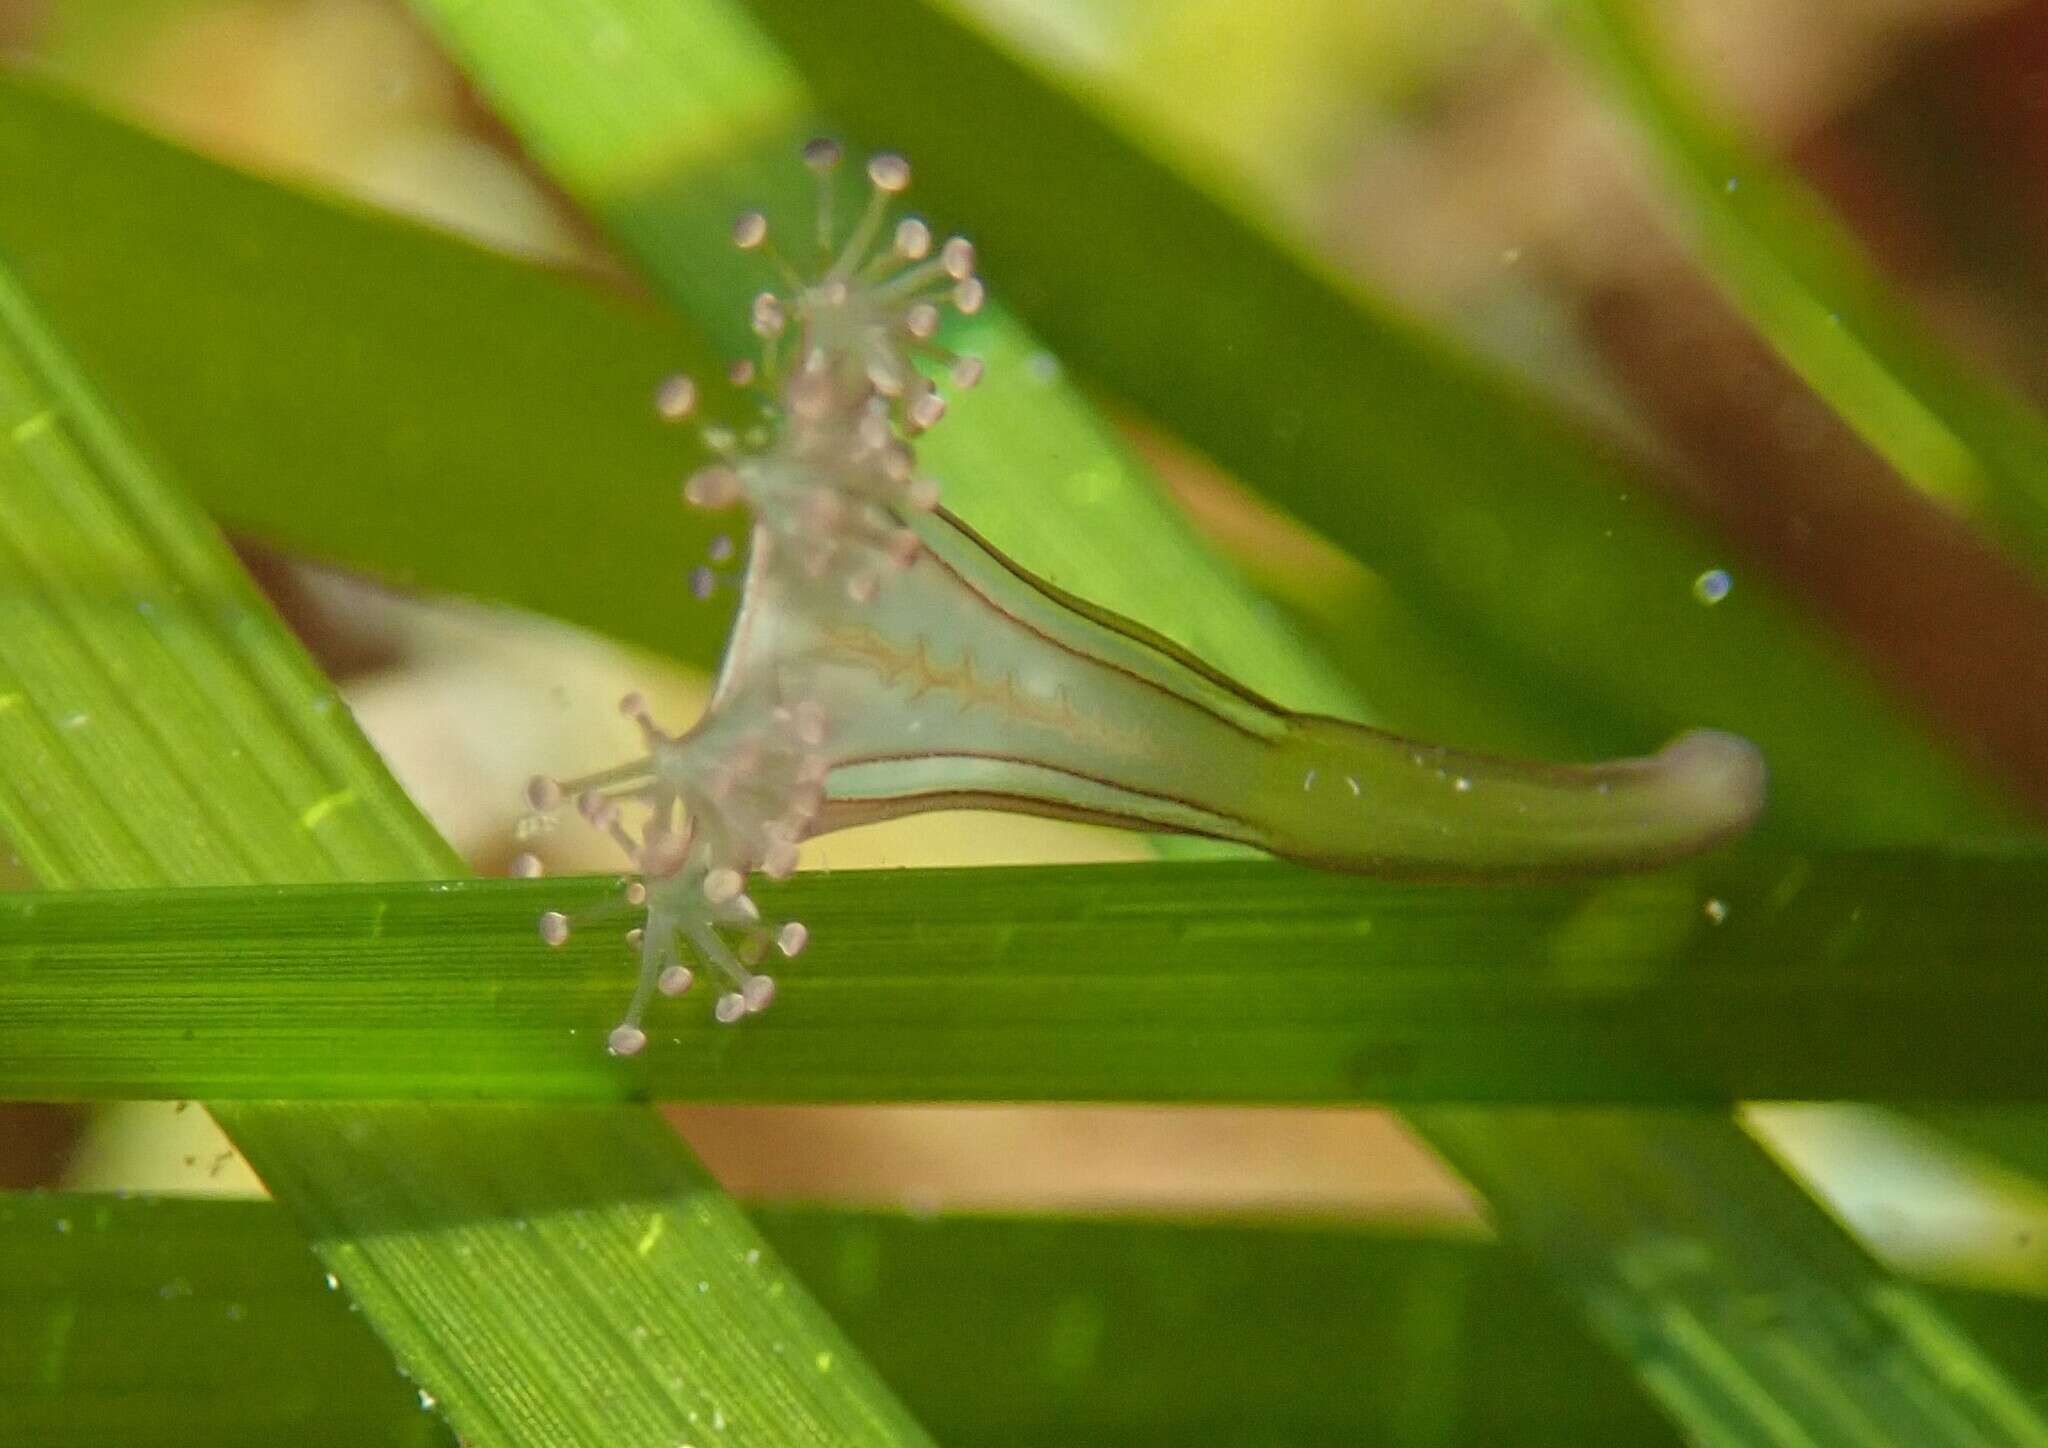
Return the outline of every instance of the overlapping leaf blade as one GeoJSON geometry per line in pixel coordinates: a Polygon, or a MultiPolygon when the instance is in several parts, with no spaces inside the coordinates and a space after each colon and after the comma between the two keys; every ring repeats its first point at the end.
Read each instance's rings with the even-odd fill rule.
{"type": "MultiPolygon", "coordinates": [[[[740,1441],[829,1444],[918,1442],[924,1439],[659,1119],[643,1109],[560,1111],[239,1104],[216,1114],[397,1353],[472,1443],[669,1442],[694,1413],[726,1419],[740,1441]]],[[[206,522],[157,476],[66,358],[10,272],[0,267],[0,752],[0,826],[31,868],[51,885],[152,885],[446,876],[459,864],[404,796],[206,522]]]]}

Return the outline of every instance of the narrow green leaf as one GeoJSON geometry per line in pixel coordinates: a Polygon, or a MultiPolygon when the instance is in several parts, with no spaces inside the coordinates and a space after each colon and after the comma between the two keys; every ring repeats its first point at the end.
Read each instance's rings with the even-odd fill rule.
{"type": "MultiPolygon", "coordinates": [[[[930,1222],[757,1207],[763,1229],[885,1371],[925,1385],[914,1404],[928,1420],[975,1444],[1288,1442],[1304,1444],[1647,1445],[1675,1441],[1670,1429],[1648,1419],[1608,1364],[1583,1355],[1584,1334],[1513,1255],[1487,1244],[1330,1226],[1315,1230],[1094,1221],[941,1218],[930,1222]],[[1039,1348],[984,1367],[980,1353],[989,1341],[1039,1348]],[[1069,1367],[1089,1337],[1097,1344],[1084,1375],[1069,1367]],[[1369,1417],[1333,1418],[1331,1409],[1349,1405],[1369,1417]],[[1038,1366],[1035,1382],[1015,1370],[1038,1366]]],[[[1969,1323],[2030,1395],[2048,1393],[2048,1312],[2039,1301],[1941,1291],[1941,1309],[1969,1323]]],[[[1690,1306],[1719,1311],[1711,1293],[1693,1290],[1690,1306]]],[[[1668,1279],[1658,1286],[1666,1303],[1678,1297],[1668,1279]]],[[[1781,1274],[1752,1279],[1775,1292],[1781,1274]]],[[[1613,1114],[1573,1113],[1599,1124],[1613,1114]]],[[[1636,1338],[1639,1358],[1654,1332],[1636,1338]]]]}
{"type": "MultiPolygon", "coordinates": [[[[924,1439],[804,1294],[749,1282],[735,1267],[759,1240],[658,1118],[642,1110],[467,1113],[460,1121],[416,1108],[248,1105],[215,1112],[257,1170],[295,1212],[380,1333],[473,1444],[671,1442],[698,1416],[724,1415],[735,1441],[779,1445],[920,1442],[924,1439]],[[695,1286],[713,1279],[728,1287],[714,1305],[695,1286]],[[818,1352],[842,1364],[829,1376],[812,1366],[818,1352]]],[[[458,864],[409,803],[206,523],[157,477],[59,350],[11,273],[0,266],[0,753],[0,830],[49,885],[156,885],[448,875],[458,864]]]]}
{"type": "MultiPolygon", "coordinates": [[[[863,1350],[911,1387],[917,1412],[952,1440],[982,1448],[1182,1448],[1182,1444],[1283,1443],[1292,1448],[1655,1445],[1674,1441],[1620,1371],[1551,1303],[1543,1287],[1482,1242],[1318,1226],[1280,1228],[999,1218],[923,1218],[771,1206],[752,1209],[774,1249],[819,1290],[863,1350]]],[[[47,1354],[0,1355],[0,1448],[138,1447],[186,1440],[175,1425],[208,1413],[210,1445],[405,1443],[404,1428],[431,1425],[368,1332],[325,1287],[283,1214],[266,1203],[0,1195],[0,1341],[62,1342],[61,1373],[49,1374],[47,1354]]]]}
{"type": "MultiPolygon", "coordinates": [[[[608,227],[667,298],[736,357],[755,351],[745,300],[773,279],[759,258],[740,254],[728,242],[732,217],[753,204],[801,217],[815,205],[815,189],[797,159],[800,144],[818,130],[804,93],[782,59],[738,12],[716,5],[678,7],[640,1],[579,11],[529,0],[481,5],[465,0],[421,0],[415,7],[554,177],[608,227]],[[617,38],[593,48],[594,32],[617,38]]],[[[950,402],[946,425],[920,437],[919,459],[942,480],[948,504],[1011,556],[1064,587],[1083,581],[1091,602],[1132,613],[1204,655],[1262,651],[1262,641],[1282,631],[1275,609],[1255,602],[1234,570],[1198,543],[1189,523],[1067,382],[1033,362],[1042,347],[997,301],[947,340],[989,363],[984,384],[950,402]],[[1187,606],[1160,610],[1161,598],[1187,606]]],[[[1336,707],[1342,694],[1292,648],[1270,658],[1288,702],[1303,708],[1336,707]]]]}
{"type": "Polygon", "coordinates": [[[631,968],[616,929],[590,928],[551,952],[534,931],[544,908],[600,917],[611,881],[488,882],[0,898],[0,1097],[239,1097],[815,1100],[1558,1101],[1722,1102],[1740,1099],[2048,1100],[2048,1061],[2012,1021],[2048,1016],[2048,916],[2026,905],[2048,893],[2048,861],[1912,853],[1894,856],[1748,856],[1707,872],[1569,888],[1486,891],[1401,887],[1251,862],[805,875],[762,892],[763,906],[811,925],[813,945],[790,971],[775,1011],[740,1028],[722,1027],[695,1001],[660,1008],[652,1051],[620,1062],[599,1047],[622,1002],[631,968]]]}
{"type": "MultiPolygon", "coordinates": [[[[1590,4],[1540,4],[1538,14],[1614,100],[1646,144],[1701,258],[1715,279],[1778,353],[1910,483],[1964,517],[2041,570],[2048,565],[2048,420],[2012,390],[1962,361],[1900,302],[1853,234],[1791,169],[1717,117],[1688,87],[1657,37],[1660,14],[1631,0],[1600,0],[1590,4]]],[[[2048,1137],[2037,1118],[1979,1116],[1966,1139],[1997,1141],[2000,1157],[2041,1177],[2048,1159],[2048,1137]]],[[[1946,1113],[1930,1122],[1953,1130],[1959,1118],[1946,1113]]]]}
{"type": "Polygon", "coordinates": [[[1455,645],[1526,693],[1564,698],[1580,748],[1609,753],[1636,750],[1687,725],[1716,724],[1755,738],[1774,768],[1773,827],[1835,842],[1937,838],[2013,817],[2005,805],[1887,701],[1841,643],[1801,615],[1768,578],[1739,568],[1715,541],[1684,525],[1657,491],[1520,390],[1332,281],[1117,133],[1099,114],[979,36],[944,0],[873,0],[858,7],[813,6],[802,0],[747,0],[803,70],[823,107],[868,139],[914,155],[927,202],[974,234],[992,284],[1074,369],[1165,424],[1382,573],[1455,645]],[[1694,579],[1713,566],[1737,567],[1736,591],[1710,609],[1693,597],[1694,579]]]}
{"type": "Polygon", "coordinates": [[[98,387],[215,515],[250,537],[407,583],[518,604],[707,666],[715,662],[726,630],[725,610],[691,603],[682,580],[718,526],[675,502],[695,444],[659,422],[650,400],[665,374],[708,367],[706,342],[667,313],[392,217],[290,191],[148,137],[42,86],[0,73],[0,243],[98,387]]]}
{"type": "Polygon", "coordinates": [[[1962,362],[1889,293],[1881,275],[1850,232],[1790,170],[1712,115],[1682,82],[1655,36],[1659,13],[1629,0],[1533,6],[1544,22],[1591,71],[1652,151],[1693,240],[1712,274],[1787,363],[1912,484],[2041,564],[2048,560],[2048,423],[2017,394],[1962,362]]]}
{"type": "Polygon", "coordinates": [[[266,1448],[285,1443],[315,1448],[453,1448],[454,1435],[395,1368],[389,1351],[333,1289],[286,1213],[268,1202],[36,1194],[0,1196],[0,1344],[0,1448],[153,1448],[202,1441],[214,1448],[266,1448]]]}
{"type": "MultiPolygon", "coordinates": [[[[668,315],[615,301],[591,285],[509,261],[413,225],[259,180],[157,141],[58,94],[0,74],[0,151],[12,183],[0,191],[0,235],[104,388],[192,484],[196,497],[235,530],[294,551],[359,567],[413,586],[516,603],[706,666],[716,663],[728,612],[687,601],[678,560],[699,558],[718,523],[673,505],[673,482],[694,462],[694,440],[656,426],[646,400],[654,378],[675,367],[704,373],[707,342],[668,315]],[[163,366],[202,327],[208,346],[185,368],[163,366]],[[304,478],[304,492],[271,485],[281,472],[304,478]]],[[[1402,679],[1382,717],[1393,727],[1530,752],[1570,739],[1533,699],[1460,671],[1453,651],[1385,589],[1373,589],[1327,622],[1361,679],[1402,679]]],[[[1084,519],[1103,503],[1103,466],[1125,467],[1064,390],[1039,385],[1042,402],[959,470],[970,497],[977,477],[1025,468],[1084,519]]],[[[721,207],[676,243],[677,271],[727,273],[721,207]]],[[[731,324],[738,277],[705,304],[731,324]]],[[[1029,509],[1005,529],[1019,550],[1031,546],[1029,509]]],[[[1174,579],[1141,573],[1131,607],[1174,579]]],[[[1154,506],[1132,525],[1181,527],[1154,506]]],[[[1072,569],[1043,547],[1036,560],[1051,573],[1072,569]]],[[[1296,702],[1317,697],[1314,681],[1299,680],[1296,702]]],[[[996,507],[1010,490],[982,488],[996,507]]],[[[1090,534],[1118,538],[1121,522],[1090,534]]]]}
{"type": "MultiPolygon", "coordinates": [[[[915,1410],[950,1440],[992,1448],[1176,1448],[1193,1443],[1283,1442],[1293,1448],[1656,1445],[1676,1442],[1624,1376],[1557,1307],[1541,1282],[1491,1243],[1436,1233],[1330,1223],[1267,1225],[996,1216],[916,1217],[756,1204],[749,1214],[873,1361],[910,1388],[915,1410]]],[[[62,1342],[61,1372],[52,1383],[45,1353],[0,1357],[0,1446],[28,1448],[187,1441],[174,1425],[207,1411],[210,1444],[406,1442],[405,1427],[432,1427],[363,1326],[324,1285],[281,1211],[266,1203],[56,1195],[0,1196],[0,1341],[62,1342]],[[397,1431],[348,1433],[387,1423],[397,1431]]],[[[1943,1291],[1943,1306],[1969,1320],[2034,1391],[2048,1387],[2048,1312],[2035,1300],[1943,1291]]]]}
{"type": "MultiPolygon", "coordinates": [[[[1812,1204],[1755,1143],[1732,1131],[1723,1113],[1667,1113],[1658,1118],[1654,1149],[1647,1149],[1639,1113],[1430,1110],[1417,1118],[1430,1140],[1507,1217],[1553,1279],[1579,1303],[1595,1333],[1636,1370],[1647,1391],[1700,1443],[1738,1445],[2048,1444],[2040,1399],[2014,1383],[1929,1297],[1886,1273],[1842,1232],[1784,1229],[1812,1212],[1812,1204]]],[[[2038,1385],[2039,1360],[2023,1370],[2038,1385]]]]}

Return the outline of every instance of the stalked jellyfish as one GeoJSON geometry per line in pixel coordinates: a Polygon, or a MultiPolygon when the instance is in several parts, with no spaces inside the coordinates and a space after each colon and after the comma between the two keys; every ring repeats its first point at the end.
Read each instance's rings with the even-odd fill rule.
{"type": "MultiPolygon", "coordinates": [[[[947,412],[940,386],[973,386],[982,364],[940,342],[947,312],[974,314],[985,302],[971,244],[890,212],[911,181],[904,159],[880,154],[866,165],[866,195],[843,236],[836,223],[841,150],[824,140],[804,148],[820,194],[813,225],[784,249],[761,212],[742,215],[731,239],[771,267],[780,285],[755,295],[748,311],[761,353],[728,376],[758,394],[759,423],[740,430],[707,421],[699,433],[713,459],[682,486],[689,505],[751,512],[738,611],[709,707],[687,732],[663,731],[637,694],[621,702],[645,744],[640,758],[577,780],[535,779],[527,800],[542,817],[569,806],[616,841],[639,873],[626,898],[646,914],[631,938],[639,981],[609,1048],[624,1056],[645,1048],[644,1014],[654,994],[682,995],[705,969],[719,985],[712,1014],[729,1023],[766,1008],[777,991],[764,959],[797,956],[809,938],[801,922],[768,923],[747,890],[753,875],[787,876],[805,839],[839,828],[931,809],[988,808],[1224,838],[1321,867],[1387,876],[1475,881],[1638,869],[1689,854],[1746,830],[1763,805],[1765,771],[1753,746],[1728,734],[1695,730],[1648,757],[1585,765],[1522,762],[1457,751],[1274,705],[1145,628],[1070,596],[1009,561],[939,504],[939,485],[916,466],[915,441],[947,412]]],[[[693,418],[702,401],[691,379],[676,377],[656,390],[663,416],[693,418]]],[[[549,945],[568,939],[568,919],[549,911],[539,928],[549,945]]],[[[718,585],[709,564],[691,576],[699,597],[718,585]]],[[[718,541],[710,565],[733,557],[731,540],[718,541]]]]}

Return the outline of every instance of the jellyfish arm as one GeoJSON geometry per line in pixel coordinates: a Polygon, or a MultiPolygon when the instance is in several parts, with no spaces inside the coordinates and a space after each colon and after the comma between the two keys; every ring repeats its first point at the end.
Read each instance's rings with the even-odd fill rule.
{"type": "MultiPolygon", "coordinates": [[[[910,172],[898,156],[871,160],[869,200],[843,239],[831,226],[837,147],[819,141],[804,153],[822,188],[810,269],[777,254],[758,212],[739,218],[734,242],[769,259],[787,284],[751,303],[762,357],[734,368],[735,380],[761,390],[763,423],[742,437],[714,425],[701,430],[716,460],[684,483],[685,502],[716,510],[744,502],[753,515],[738,612],[709,707],[688,731],[664,731],[637,694],[621,703],[645,744],[641,757],[579,780],[534,779],[528,800],[541,815],[569,804],[618,843],[638,873],[627,896],[646,916],[629,938],[639,959],[639,982],[609,1048],[628,1055],[646,1046],[642,1017],[656,994],[681,994],[705,968],[721,982],[714,1015],[734,1022],[769,1005],[776,982],[757,968],[770,952],[793,957],[809,938],[800,922],[767,923],[746,889],[751,875],[786,876],[802,840],[840,828],[935,809],[981,807],[1236,841],[1317,867],[1393,877],[1480,881],[1633,870],[1692,854],[1746,830],[1763,807],[1764,768],[1754,747],[1731,734],[1693,730],[1649,757],[1580,765],[1513,761],[1426,744],[1338,719],[1293,713],[1257,695],[1152,631],[1061,591],[1015,564],[939,504],[939,484],[917,471],[914,444],[946,411],[932,374],[972,387],[982,367],[937,342],[943,307],[971,313],[984,297],[969,243],[887,215],[910,172]]],[[[657,396],[665,414],[687,418],[695,406],[695,384],[673,378],[657,396]]],[[[561,944],[570,922],[554,911],[541,918],[542,940],[561,944]]]]}
{"type": "MultiPolygon", "coordinates": [[[[1318,867],[1387,877],[1482,881],[1640,869],[1697,852],[1747,829],[1762,806],[1765,773],[1755,748],[1732,734],[1693,730],[1650,757],[1575,766],[1521,761],[1447,749],[1342,720],[1288,712],[1229,679],[1145,628],[1058,591],[1008,560],[943,509],[916,522],[923,550],[886,593],[861,614],[805,621],[802,665],[808,693],[846,726],[834,731],[821,826],[834,828],[936,808],[995,808],[1231,840],[1318,867]]],[[[739,648],[766,634],[740,631],[739,648]]],[[[742,669],[768,666],[738,653],[742,669]]]]}

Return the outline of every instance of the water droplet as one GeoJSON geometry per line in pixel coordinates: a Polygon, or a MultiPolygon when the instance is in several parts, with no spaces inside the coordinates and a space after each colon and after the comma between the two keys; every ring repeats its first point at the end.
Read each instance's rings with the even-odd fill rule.
{"type": "Polygon", "coordinates": [[[1700,603],[1710,606],[1718,603],[1727,597],[1732,589],[1732,578],[1726,569],[1715,568],[1702,573],[1694,581],[1692,590],[1695,597],[1700,603]]]}

